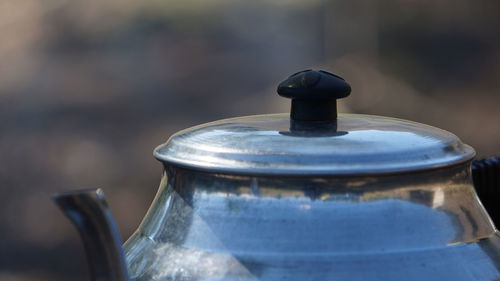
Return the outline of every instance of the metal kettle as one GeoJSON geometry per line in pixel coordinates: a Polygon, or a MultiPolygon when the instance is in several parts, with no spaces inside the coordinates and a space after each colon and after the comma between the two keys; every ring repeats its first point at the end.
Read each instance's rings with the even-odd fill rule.
{"type": "MultiPolygon", "coordinates": [[[[217,280],[417,280],[500,280],[500,238],[490,218],[475,193],[471,165],[476,152],[452,134],[437,128],[405,120],[375,116],[337,113],[336,100],[348,96],[352,88],[340,77],[324,71],[306,70],[294,74],[278,85],[278,94],[292,100],[291,113],[240,117],[204,124],[176,133],[165,143],[156,148],[153,155],[164,164],[164,172],[157,195],[137,231],[127,240],[122,249],[119,234],[100,190],[56,194],[55,201],[78,228],[83,239],[94,280],[118,281],[217,280]]],[[[489,183],[484,167],[475,167],[483,186],[489,183]]]]}

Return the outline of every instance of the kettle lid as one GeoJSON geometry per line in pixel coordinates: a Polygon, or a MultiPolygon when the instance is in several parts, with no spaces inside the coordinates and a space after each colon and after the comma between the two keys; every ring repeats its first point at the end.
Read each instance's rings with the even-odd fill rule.
{"type": "Polygon", "coordinates": [[[164,144],[157,147],[154,152],[156,158],[168,164],[210,172],[261,175],[338,175],[385,174],[432,169],[461,163],[471,160],[475,155],[474,149],[463,143],[452,133],[427,125],[399,119],[368,115],[352,114],[337,114],[336,99],[348,96],[351,89],[348,83],[338,76],[324,71],[306,70],[294,74],[280,84],[278,88],[278,95],[292,99],[291,114],[275,114],[248,116],[221,120],[193,127],[176,133],[164,144]]]}

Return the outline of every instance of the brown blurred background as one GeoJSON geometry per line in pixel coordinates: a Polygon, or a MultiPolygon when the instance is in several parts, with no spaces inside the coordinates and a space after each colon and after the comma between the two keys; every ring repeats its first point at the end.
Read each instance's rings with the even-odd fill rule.
{"type": "Polygon", "coordinates": [[[0,280],[14,281],[49,280],[88,280],[87,266],[77,233],[51,202],[50,194],[63,190],[102,187],[118,222],[123,238],[127,238],[137,226],[154,196],[160,178],[161,166],[152,156],[152,149],[176,131],[196,124],[234,116],[288,111],[289,101],[277,97],[274,90],[280,81],[296,71],[308,68],[322,68],[343,76],[354,88],[351,97],[341,102],[341,111],[391,116],[419,121],[452,131],[477,150],[480,156],[500,155],[500,3],[493,0],[368,0],[350,1],[330,0],[240,1],[218,0],[123,1],[111,0],[3,0],[0,6],[0,280]]]}

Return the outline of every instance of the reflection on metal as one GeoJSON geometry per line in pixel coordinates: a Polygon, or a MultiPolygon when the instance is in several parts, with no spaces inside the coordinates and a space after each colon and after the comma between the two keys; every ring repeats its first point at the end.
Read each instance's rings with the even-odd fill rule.
{"type": "MultiPolygon", "coordinates": [[[[451,133],[425,125],[397,119],[351,114],[337,114],[335,99],[349,95],[350,87],[341,77],[322,71],[307,70],[294,74],[277,88],[279,94],[292,99],[292,114],[261,115],[222,120],[181,131],[155,150],[155,156],[166,166],[157,196],[139,228],[125,244],[126,257],[132,279],[136,281],[152,281],[239,280],[243,281],[310,280],[500,280],[500,240],[494,227],[474,192],[471,175],[471,160],[476,153],[451,133]]],[[[84,193],[58,196],[56,200],[79,229],[86,245],[95,278],[112,281],[127,280],[127,273],[121,253],[118,234],[101,194],[84,193]]]]}
{"type": "Polygon", "coordinates": [[[437,128],[409,121],[383,117],[352,114],[339,114],[335,129],[304,131],[299,134],[295,131],[290,131],[290,120],[288,114],[271,114],[228,119],[197,126],[180,132],[171,137],[168,142],[155,148],[155,157],[166,163],[210,172],[255,175],[351,175],[405,172],[441,167],[468,162],[475,154],[474,150],[460,141],[455,135],[437,128]]]}
{"type": "Polygon", "coordinates": [[[150,210],[138,230],[125,244],[126,255],[133,279],[138,281],[195,280],[462,280],[495,280],[500,278],[498,267],[500,241],[491,222],[475,195],[470,180],[470,163],[427,172],[376,177],[365,176],[353,177],[251,177],[203,173],[167,166],[160,189],[150,210]]]}
{"type": "Polygon", "coordinates": [[[222,252],[217,253],[213,253],[201,250],[176,246],[165,242],[161,247],[155,249],[155,255],[157,258],[153,266],[154,272],[151,277],[153,280],[218,280],[223,276],[232,280],[258,280],[234,257],[231,254],[222,252]]]}

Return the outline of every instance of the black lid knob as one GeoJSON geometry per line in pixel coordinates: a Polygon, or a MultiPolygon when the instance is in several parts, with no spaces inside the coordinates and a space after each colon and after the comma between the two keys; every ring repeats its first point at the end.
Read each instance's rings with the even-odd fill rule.
{"type": "Polygon", "coordinates": [[[350,93],[351,89],[350,85],[342,78],[338,76],[322,70],[305,70],[294,74],[279,84],[277,91],[280,96],[292,99],[291,119],[297,121],[309,121],[328,122],[335,121],[337,117],[336,99],[347,97],[350,93]]]}

